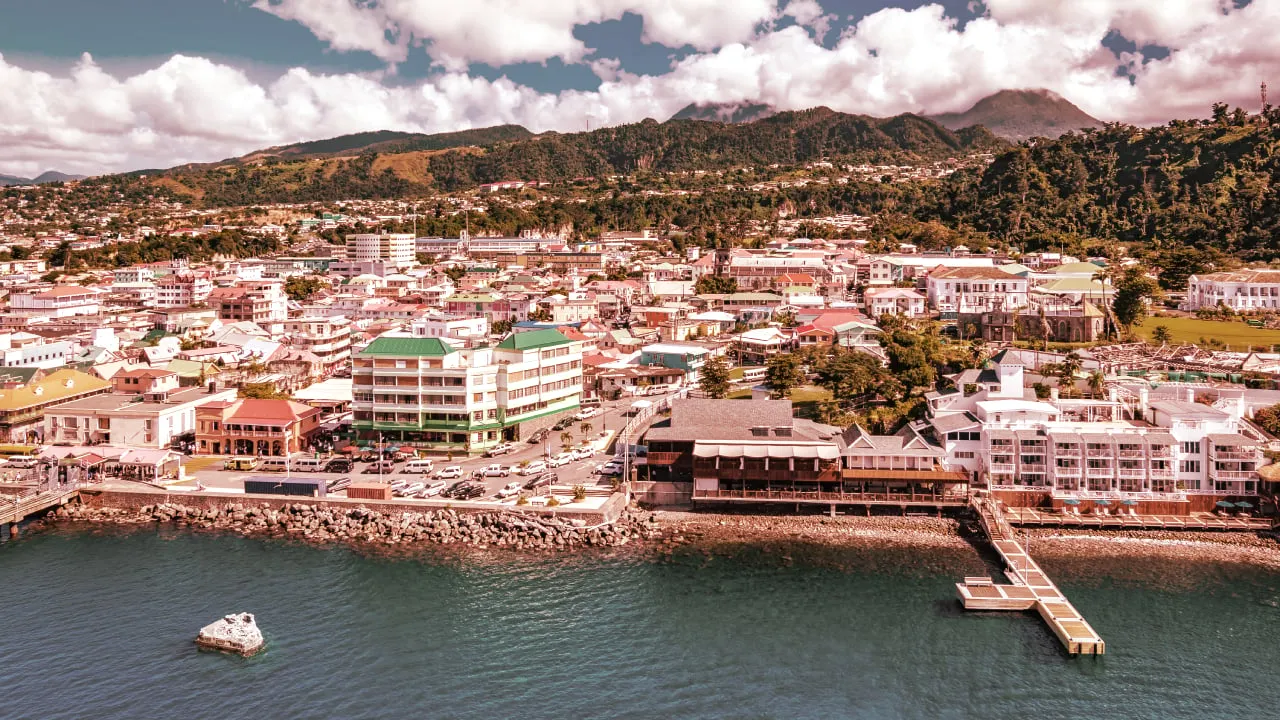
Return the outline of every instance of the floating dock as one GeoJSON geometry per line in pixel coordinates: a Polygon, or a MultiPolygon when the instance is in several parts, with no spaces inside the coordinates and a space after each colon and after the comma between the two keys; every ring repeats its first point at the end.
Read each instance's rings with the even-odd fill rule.
{"type": "Polygon", "coordinates": [[[1011,528],[996,505],[988,500],[979,498],[973,501],[982,525],[1003,562],[1009,584],[997,584],[989,578],[969,577],[957,585],[957,591],[965,609],[979,611],[1023,611],[1035,609],[1071,655],[1087,654],[1100,655],[1105,653],[1105,643],[1044,572],[1016,539],[1011,528]]]}

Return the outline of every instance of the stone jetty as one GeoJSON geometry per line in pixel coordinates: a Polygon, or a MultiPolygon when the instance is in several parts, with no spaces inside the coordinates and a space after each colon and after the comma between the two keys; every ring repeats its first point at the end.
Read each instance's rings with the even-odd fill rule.
{"type": "Polygon", "coordinates": [[[202,648],[234,653],[248,657],[262,650],[265,645],[265,639],[256,624],[254,616],[248,613],[226,615],[221,619],[202,628],[196,639],[196,644],[202,648]]]}
{"type": "Polygon", "coordinates": [[[514,511],[461,511],[446,509],[417,512],[384,512],[361,507],[346,508],[322,507],[304,503],[291,503],[277,507],[233,502],[216,508],[200,508],[171,503],[142,506],[136,510],[84,505],[65,506],[51,515],[53,521],[77,521],[124,525],[157,523],[251,535],[296,537],[311,542],[355,542],[389,544],[433,543],[535,550],[554,550],[581,547],[618,547],[636,540],[658,538],[659,528],[633,514],[626,514],[610,524],[589,525],[582,519],[514,511]]]}

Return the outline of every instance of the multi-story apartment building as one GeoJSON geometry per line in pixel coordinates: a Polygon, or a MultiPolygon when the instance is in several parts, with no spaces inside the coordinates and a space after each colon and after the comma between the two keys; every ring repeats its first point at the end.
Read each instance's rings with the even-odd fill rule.
{"type": "Polygon", "coordinates": [[[314,354],[324,367],[326,374],[348,366],[351,355],[351,321],[343,315],[329,316],[319,316],[311,315],[290,320],[284,323],[284,330],[286,337],[293,346],[314,354]]]}
{"type": "Polygon", "coordinates": [[[282,284],[275,281],[244,281],[232,287],[218,288],[211,291],[207,299],[208,304],[216,310],[219,318],[225,322],[251,321],[269,330],[286,320],[288,311],[287,298],[283,291],[282,284]]]}
{"type": "Polygon", "coordinates": [[[55,318],[98,314],[100,305],[97,291],[79,286],[57,286],[41,291],[15,291],[10,297],[10,310],[15,314],[25,316],[41,316],[55,318]]]}
{"type": "Polygon", "coordinates": [[[1107,500],[1111,502],[1161,503],[1160,512],[1172,513],[1210,510],[1222,499],[1255,496],[1258,492],[1257,467],[1262,463],[1261,442],[1242,434],[1239,416],[1224,409],[1185,401],[1156,401],[1144,410],[1145,423],[1125,420],[1123,404],[1112,398],[1035,400],[1034,392],[1024,386],[1021,363],[1007,354],[995,367],[996,381],[976,383],[977,391],[966,396],[964,388],[929,397],[933,427],[953,463],[973,470],[993,493],[1010,493],[1010,503],[1035,504],[1034,498],[1107,500]]]}
{"type": "Polygon", "coordinates": [[[929,275],[926,282],[928,300],[931,307],[943,312],[953,312],[961,314],[1009,311],[1029,306],[1029,280],[993,267],[955,267],[951,268],[940,268],[929,275]]]}
{"type": "Polygon", "coordinates": [[[354,428],[363,440],[380,435],[397,443],[459,451],[476,451],[519,436],[522,428],[548,426],[556,416],[579,407],[582,388],[582,346],[552,329],[514,333],[493,348],[456,349],[438,338],[390,334],[378,338],[355,356],[353,363],[353,398],[354,428]]]}
{"type": "Polygon", "coordinates": [[[184,269],[159,279],[155,283],[156,293],[155,304],[157,308],[178,308],[205,303],[213,289],[213,284],[206,275],[184,269]]]}
{"type": "Polygon", "coordinates": [[[1280,308],[1280,271],[1270,270],[1238,270],[1191,276],[1188,280],[1188,290],[1182,309],[1191,311],[1223,305],[1237,311],[1280,308]]]}
{"type": "Polygon", "coordinates": [[[351,247],[350,260],[357,262],[383,262],[396,269],[411,267],[416,263],[416,243],[413,234],[358,234],[346,236],[351,247]]]}

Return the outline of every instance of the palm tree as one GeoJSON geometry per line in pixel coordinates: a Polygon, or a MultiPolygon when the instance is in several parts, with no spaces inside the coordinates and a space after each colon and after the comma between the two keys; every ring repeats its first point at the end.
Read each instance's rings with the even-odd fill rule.
{"type": "Polygon", "coordinates": [[[572,447],[572,433],[568,431],[563,431],[560,435],[561,440],[563,449],[567,451],[572,447]]]}
{"type": "Polygon", "coordinates": [[[592,424],[588,422],[583,422],[580,426],[580,430],[583,434],[584,438],[592,432],[593,428],[592,424]]]}
{"type": "Polygon", "coordinates": [[[1088,376],[1088,384],[1092,397],[1097,398],[1101,397],[1105,388],[1105,377],[1100,370],[1096,370],[1088,376]]]}

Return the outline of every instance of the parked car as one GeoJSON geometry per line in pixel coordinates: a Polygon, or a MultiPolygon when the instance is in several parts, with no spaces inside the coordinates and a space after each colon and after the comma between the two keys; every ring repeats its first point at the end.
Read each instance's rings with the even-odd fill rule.
{"type": "Polygon", "coordinates": [[[426,484],[420,494],[421,497],[431,497],[439,495],[445,490],[448,484],[445,480],[434,480],[426,484]]]}
{"type": "Polygon", "coordinates": [[[350,473],[352,468],[352,463],[349,459],[343,458],[333,458],[328,461],[324,467],[324,472],[331,473],[350,473]]]}
{"type": "Polygon", "coordinates": [[[547,459],[546,462],[547,466],[553,468],[565,465],[575,460],[574,454],[571,452],[561,452],[547,459]]]}
{"type": "Polygon", "coordinates": [[[410,484],[410,480],[398,479],[390,483],[390,488],[392,489],[393,493],[408,486],[410,484]]]}
{"type": "Polygon", "coordinates": [[[597,472],[602,475],[607,476],[614,476],[621,475],[623,471],[623,466],[622,462],[616,459],[612,459],[605,463],[597,472]]]}
{"type": "Polygon", "coordinates": [[[444,467],[437,471],[435,476],[440,479],[450,479],[461,478],[463,475],[463,471],[461,467],[456,465],[453,465],[444,467]]]}
{"type": "Polygon", "coordinates": [[[327,493],[335,493],[339,491],[344,490],[351,484],[352,480],[348,477],[339,478],[329,483],[327,489],[327,493]]]}
{"type": "Polygon", "coordinates": [[[376,461],[379,457],[377,453],[371,452],[364,452],[360,457],[360,462],[364,462],[367,463],[376,461]]]}
{"type": "Polygon", "coordinates": [[[398,494],[404,497],[412,497],[425,488],[425,483],[417,482],[409,485],[397,492],[393,490],[393,493],[398,494]]]}
{"type": "Polygon", "coordinates": [[[574,417],[575,420],[585,420],[594,417],[600,413],[599,408],[591,407],[586,407],[579,411],[574,417]]]}
{"type": "Polygon", "coordinates": [[[505,477],[510,475],[511,469],[505,465],[494,463],[483,469],[482,473],[484,477],[505,477]]]}
{"type": "Polygon", "coordinates": [[[581,446],[573,450],[572,453],[574,460],[579,460],[591,458],[595,453],[595,449],[589,445],[587,446],[581,446]]]}
{"type": "Polygon", "coordinates": [[[499,490],[497,494],[498,498],[507,498],[518,494],[523,488],[523,483],[518,481],[514,481],[509,483],[499,490]]]}
{"type": "Polygon", "coordinates": [[[558,481],[558,476],[552,472],[544,472],[531,479],[524,484],[524,489],[531,490],[542,487],[548,487],[558,481]]]}
{"type": "Polygon", "coordinates": [[[547,469],[547,463],[541,460],[532,460],[516,468],[516,473],[520,475],[527,476],[535,475],[544,471],[547,469]]]}
{"type": "Polygon", "coordinates": [[[445,490],[441,492],[441,496],[446,497],[458,497],[459,495],[469,484],[466,480],[460,480],[448,486],[445,490]]]}
{"type": "Polygon", "coordinates": [[[484,453],[484,457],[495,457],[512,452],[516,448],[510,443],[505,443],[505,442],[491,448],[484,453]]]}
{"type": "Polygon", "coordinates": [[[375,474],[379,473],[388,474],[393,472],[395,468],[394,462],[387,460],[381,460],[369,464],[363,472],[366,474],[375,474]]]}
{"type": "Polygon", "coordinates": [[[466,500],[472,500],[484,497],[489,493],[485,485],[479,484],[472,484],[461,494],[461,499],[466,500]]]}
{"type": "Polygon", "coordinates": [[[396,462],[404,462],[416,458],[416,454],[415,452],[400,450],[391,455],[391,459],[396,462]]]}
{"type": "Polygon", "coordinates": [[[573,424],[574,420],[570,417],[566,417],[557,422],[553,427],[553,430],[560,431],[565,430],[573,424]]]}

